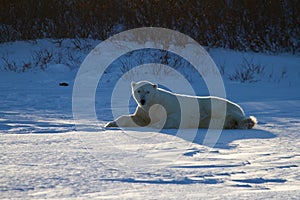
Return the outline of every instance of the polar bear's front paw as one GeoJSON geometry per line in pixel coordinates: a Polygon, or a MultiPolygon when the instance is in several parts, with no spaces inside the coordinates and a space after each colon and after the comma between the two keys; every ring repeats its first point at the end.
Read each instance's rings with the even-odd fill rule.
{"type": "Polygon", "coordinates": [[[104,126],[107,127],[118,127],[117,123],[114,121],[108,123],[104,126]]]}

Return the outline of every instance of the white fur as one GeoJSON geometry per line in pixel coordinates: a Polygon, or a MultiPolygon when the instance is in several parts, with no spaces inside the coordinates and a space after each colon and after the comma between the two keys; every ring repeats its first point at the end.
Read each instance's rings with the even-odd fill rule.
{"type": "Polygon", "coordinates": [[[243,129],[252,128],[257,122],[256,118],[252,116],[246,118],[244,112],[240,106],[232,102],[222,98],[211,96],[202,97],[196,96],[191,96],[172,93],[157,87],[157,85],[146,81],[141,81],[136,83],[132,82],[132,93],[134,98],[138,105],[134,114],[120,117],[114,121],[107,124],[106,127],[115,127],[119,126],[124,127],[134,127],[145,126],[157,128],[210,128],[243,129]],[[214,123],[210,125],[212,118],[214,123]],[[213,111],[211,108],[212,104],[214,107],[213,111]],[[225,118],[225,122],[221,120],[225,118]]]}

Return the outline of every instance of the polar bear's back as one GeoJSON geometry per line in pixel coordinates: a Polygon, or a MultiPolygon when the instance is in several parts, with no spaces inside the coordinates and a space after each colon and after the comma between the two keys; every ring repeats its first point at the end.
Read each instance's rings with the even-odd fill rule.
{"type": "Polygon", "coordinates": [[[158,89],[158,93],[159,93],[157,101],[166,109],[167,115],[169,119],[167,120],[166,125],[168,127],[173,127],[173,124],[181,124],[181,127],[185,128],[198,127],[203,128],[209,126],[211,119],[220,119],[224,118],[228,119],[233,116],[236,120],[240,120],[244,119],[244,112],[241,107],[234,103],[226,99],[213,96],[206,96],[202,97],[185,95],[172,93],[167,91],[158,89]]]}
{"type": "Polygon", "coordinates": [[[190,112],[204,112],[208,114],[211,113],[212,116],[218,117],[217,116],[221,114],[219,113],[222,111],[226,111],[227,113],[234,112],[238,113],[242,116],[244,116],[244,112],[240,106],[235,103],[223,98],[218,97],[214,96],[193,96],[173,93],[159,88],[157,91],[158,91],[159,95],[159,99],[158,101],[162,103],[162,105],[171,110],[176,110],[180,109],[181,111],[190,112]],[[212,104],[214,106],[213,113],[210,112],[212,111],[212,104]],[[199,110],[196,108],[198,106],[199,110]],[[197,101],[198,105],[196,103],[197,101]]]}

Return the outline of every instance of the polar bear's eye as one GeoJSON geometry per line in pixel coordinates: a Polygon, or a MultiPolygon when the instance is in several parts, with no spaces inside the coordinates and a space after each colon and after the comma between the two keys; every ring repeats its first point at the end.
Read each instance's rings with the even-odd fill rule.
{"type": "Polygon", "coordinates": [[[140,90],[136,91],[139,93],[140,93],[140,90]]]}
{"type": "Polygon", "coordinates": [[[149,94],[151,92],[148,91],[145,93],[149,94]]]}

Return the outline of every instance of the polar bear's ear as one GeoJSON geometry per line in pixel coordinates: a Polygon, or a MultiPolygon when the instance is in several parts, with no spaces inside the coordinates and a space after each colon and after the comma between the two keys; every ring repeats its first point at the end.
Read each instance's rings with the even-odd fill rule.
{"type": "Polygon", "coordinates": [[[136,83],[132,81],[131,84],[131,86],[133,89],[136,85],[136,83]]]}
{"type": "Polygon", "coordinates": [[[156,84],[152,84],[153,88],[157,89],[158,87],[158,85],[156,84]]]}

